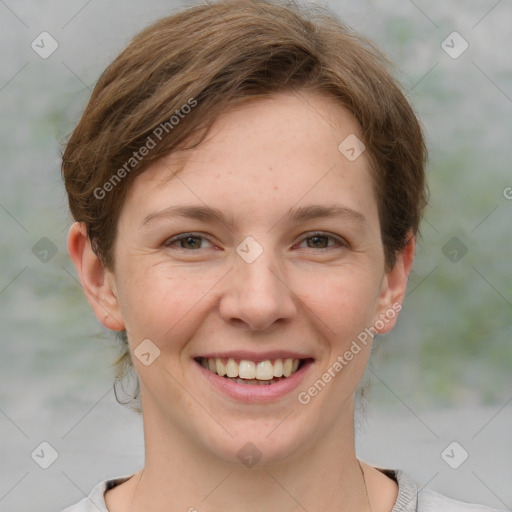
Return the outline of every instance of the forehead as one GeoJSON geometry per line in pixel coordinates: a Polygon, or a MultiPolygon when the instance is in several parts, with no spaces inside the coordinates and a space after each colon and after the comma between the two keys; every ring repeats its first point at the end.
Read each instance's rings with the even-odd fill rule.
{"type": "Polygon", "coordinates": [[[360,127],[353,115],[328,96],[303,92],[275,94],[271,97],[250,99],[221,115],[204,141],[195,149],[175,152],[150,167],[135,179],[129,191],[126,202],[136,206],[137,214],[145,216],[157,207],[167,207],[176,201],[206,205],[259,217],[304,202],[341,203],[345,207],[370,210],[370,215],[376,212],[368,160],[364,152],[353,161],[339,148],[343,141],[361,137],[360,127]]]}

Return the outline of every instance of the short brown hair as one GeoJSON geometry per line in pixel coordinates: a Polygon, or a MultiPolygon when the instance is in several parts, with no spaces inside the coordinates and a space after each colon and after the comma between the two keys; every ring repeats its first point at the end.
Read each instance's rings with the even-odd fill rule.
{"type": "Polygon", "coordinates": [[[308,91],[325,94],[352,112],[362,128],[362,136],[371,164],[387,268],[394,266],[397,253],[407,245],[410,233],[416,234],[427,197],[425,178],[426,149],[421,127],[414,112],[391,73],[392,65],[367,39],[349,29],[326,8],[276,0],[223,0],[192,7],[156,22],[135,36],[127,48],[111,63],[98,80],[88,104],[63,153],[62,172],[74,220],[85,222],[94,250],[107,268],[114,268],[113,253],[118,217],[131,181],[154,162],[175,150],[197,147],[217,118],[229,108],[249,98],[269,96],[277,92],[308,91]],[[156,144],[150,151],[141,151],[151,138],[156,144]],[[155,133],[162,132],[157,143],[155,133]]]}

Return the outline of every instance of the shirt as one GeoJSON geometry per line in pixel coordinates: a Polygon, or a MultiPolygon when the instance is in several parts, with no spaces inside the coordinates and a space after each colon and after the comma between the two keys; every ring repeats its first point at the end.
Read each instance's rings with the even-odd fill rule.
{"type": "MultiPolygon", "coordinates": [[[[416,484],[402,471],[376,468],[398,483],[398,496],[391,512],[506,512],[480,505],[467,503],[453,499],[430,489],[422,489],[418,491],[416,484]]],[[[134,475],[102,481],[94,488],[87,498],[83,499],[78,503],[67,508],[61,512],[109,512],[105,504],[104,493],[108,490],[124,482],[134,475]]]]}

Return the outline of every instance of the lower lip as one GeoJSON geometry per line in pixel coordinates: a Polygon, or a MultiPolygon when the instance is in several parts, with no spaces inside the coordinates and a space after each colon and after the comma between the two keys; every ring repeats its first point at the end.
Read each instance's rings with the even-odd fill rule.
{"type": "Polygon", "coordinates": [[[304,379],[313,363],[313,360],[307,360],[300,369],[290,376],[275,383],[267,385],[251,384],[240,384],[229,379],[220,376],[208,370],[196,361],[194,361],[203,376],[218,390],[222,393],[237,400],[247,402],[269,402],[277,400],[289,394],[297,388],[304,379]]]}

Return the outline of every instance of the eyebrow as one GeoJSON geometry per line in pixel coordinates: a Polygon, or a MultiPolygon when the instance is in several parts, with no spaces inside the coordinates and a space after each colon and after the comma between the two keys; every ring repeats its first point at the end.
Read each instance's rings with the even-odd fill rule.
{"type": "MultiPolygon", "coordinates": [[[[364,228],[368,228],[368,222],[365,216],[361,213],[350,208],[336,205],[310,205],[291,210],[281,218],[292,224],[312,220],[337,217],[354,222],[364,228]]],[[[146,216],[142,223],[143,226],[150,224],[158,220],[179,217],[198,220],[202,222],[224,224],[233,230],[234,222],[231,216],[226,217],[221,210],[206,206],[172,206],[160,211],[151,213],[146,216]]]]}

